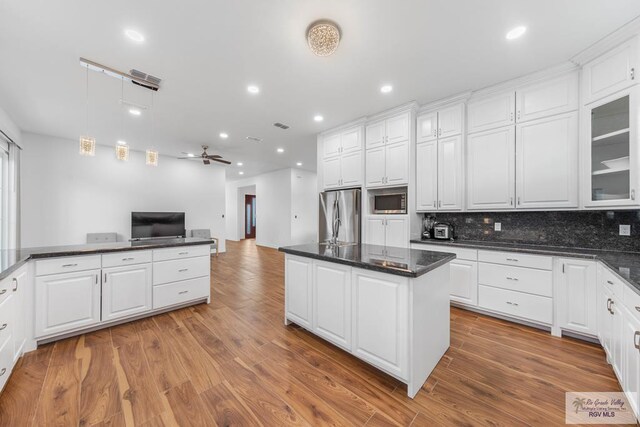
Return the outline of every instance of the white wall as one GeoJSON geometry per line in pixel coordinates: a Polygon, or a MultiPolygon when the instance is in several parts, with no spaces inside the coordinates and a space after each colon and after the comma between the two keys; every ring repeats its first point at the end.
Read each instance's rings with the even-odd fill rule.
{"type": "Polygon", "coordinates": [[[132,211],[185,211],[187,231],[194,228],[210,228],[213,236],[220,238],[220,248],[223,252],[226,234],[225,225],[225,167],[215,165],[205,166],[200,163],[160,156],[158,167],[145,166],[144,153],[131,151],[128,163],[116,160],[113,146],[97,146],[95,158],[79,156],[77,141],[33,134],[23,133],[24,149],[22,155],[21,187],[22,209],[21,233],[22,247],[76,244],[84,243],[88,232],[117,232],[120,240],[130,238],[130,216],[132,211]]]}
{"type": "Polygon", "coordinates": [[[17,144],[21,146],[22,136],[21,131],[15,123],[2,107],[0,107],[0,130],[8,136],[17,144]]]}
{"type": "Polygon", "coordinates": [[[317,242],[318,218],[318,208],[317,175],[312,172],[296,169],[291,169],[291,210],[292,214],[291,233],[291,245],[313,242],[317,242]]]}

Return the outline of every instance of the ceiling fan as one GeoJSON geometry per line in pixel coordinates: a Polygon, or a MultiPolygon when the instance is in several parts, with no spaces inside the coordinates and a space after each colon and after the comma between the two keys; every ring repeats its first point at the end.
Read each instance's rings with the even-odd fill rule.
{"type": "Polygon", "coordinates": [[[213,161],[225,164],[231,164],[231,162],[225,160],[219,155],[211,155],[207,153],[208,146],[204,145],[202,146],[203,152],[199,155],[190,155],[185,152],[181,153],[187,155],[184,157],[179,157],[179,159],[196,160],[202,160],[205,165],[210,164],[210,161],[213,161]]]}

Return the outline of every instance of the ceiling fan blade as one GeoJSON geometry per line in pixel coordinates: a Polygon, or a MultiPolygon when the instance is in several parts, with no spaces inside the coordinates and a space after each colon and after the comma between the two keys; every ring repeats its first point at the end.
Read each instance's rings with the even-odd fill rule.
{"type": "Polygon", "coordinates": [[[177,159],[195,160],[200,160],[200,158],[196,157],[179,157],[177,159]]]}
{"type": "Polygon", "coordinates": [[[230,162],[222,159],[214,158],[210,160],[212,160],[220,163],[226,164],[228,165],[232,163],[230,162]]]}

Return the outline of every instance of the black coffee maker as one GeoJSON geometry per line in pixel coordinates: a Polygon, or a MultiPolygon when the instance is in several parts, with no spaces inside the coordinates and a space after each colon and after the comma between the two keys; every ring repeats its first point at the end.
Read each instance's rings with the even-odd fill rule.
{"type": "Polygon", "coordinates": [[[425,214],[423,221],[423,226],[422,239],[430,239],[434,238],[433,229],[436,222],[436,220],[435,215],[433,215],[425,214]]]}

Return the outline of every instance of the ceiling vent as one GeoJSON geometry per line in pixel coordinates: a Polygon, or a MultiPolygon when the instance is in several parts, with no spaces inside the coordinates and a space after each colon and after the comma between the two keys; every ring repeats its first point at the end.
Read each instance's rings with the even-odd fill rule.
{"type": "Polygon", "coordinates": [[[262,139],[257,137],[252,136],[248,136],[245,138],[249,141],[254,142],[262,142],[262,139]]]}
{"type": "Polygon", "coordinates": [[[277,123],[272,124],[276,127],[280,128],[284,130],[289,129],[289,126],[279,122],[275,122],[277,123]]]}

